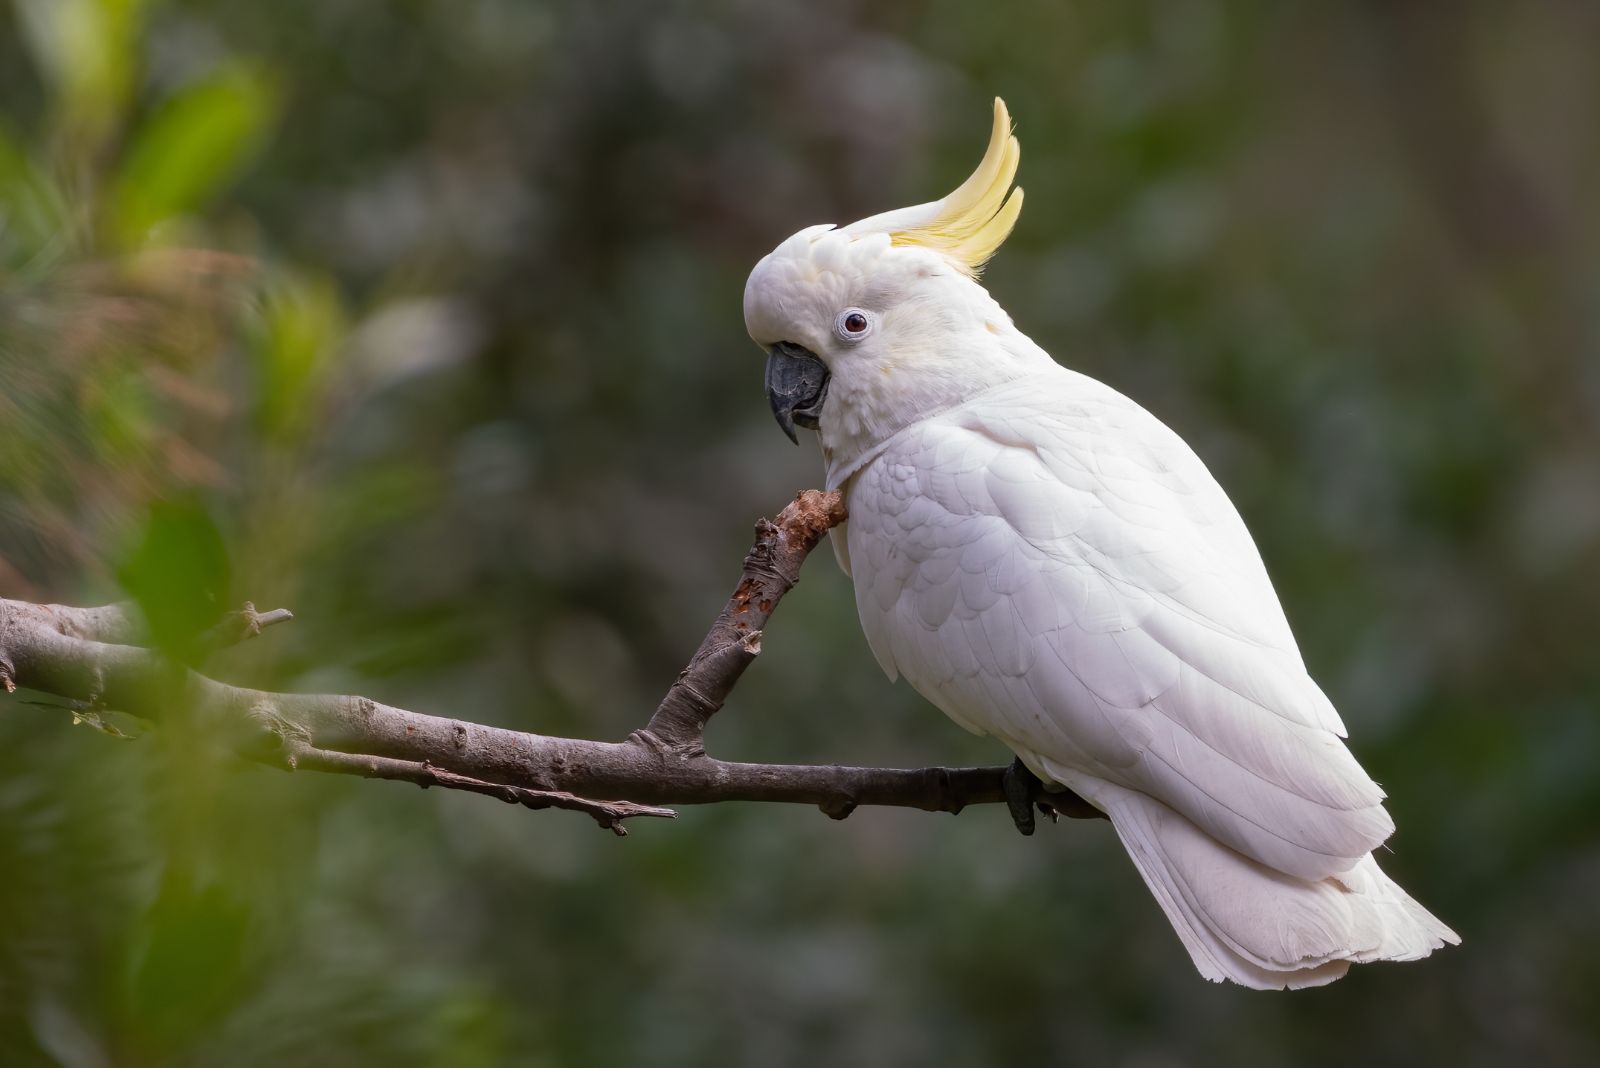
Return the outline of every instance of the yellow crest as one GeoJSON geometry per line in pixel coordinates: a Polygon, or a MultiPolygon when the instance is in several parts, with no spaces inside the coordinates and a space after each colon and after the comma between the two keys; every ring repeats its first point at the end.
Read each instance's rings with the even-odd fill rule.
{"type": "Polygon", "coordinates": [[[1020,159],[1020,144],[1011,133],[1011,120],[1005,104],[998,96],[994,102],[993,127],[987,150],[976,170],[960,187],[939,201],[886,213],[855,223],[845,229],[852,233],[888,232],[892,245],[924,247],[939,253],[968,275],[975,277],[1013,230],[1023,203],[1023,189],[1011,187],[1020,159]]]}

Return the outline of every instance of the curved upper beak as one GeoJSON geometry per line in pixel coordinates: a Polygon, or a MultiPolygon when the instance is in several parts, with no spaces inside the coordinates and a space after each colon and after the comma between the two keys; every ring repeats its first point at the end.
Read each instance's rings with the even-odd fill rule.
{"type": "Polygon", "coordinates": [[[779,425],[792,441],[798,444],[795,425],[816,429],[828,388],[830,373],[820,358],[807,349],[789,342],[780,342],[770,347],[765,373],[766,390],[773,413],[779,425]]]}

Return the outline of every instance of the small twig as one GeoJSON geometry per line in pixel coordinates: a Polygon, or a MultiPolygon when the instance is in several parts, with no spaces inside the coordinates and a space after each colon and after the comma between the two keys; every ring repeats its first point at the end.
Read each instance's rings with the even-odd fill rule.
{"type": "Polygon", "coordinates": [[[86,701],[64,701],[60,703],[25,699],[23,703],[33,707],[68,713],[71,717],[73,725],[87,725],[115,738],[131,740],[133,737],[108,721],[86,701]]]}
{"type": "Polygon", "coordinates": [[[424,788],[435,786],[478,793],[532,809],[556,808],[585,813],[595,819],[600,826],[620,836],[627,836],[622,820],[634,817],[674,818],[677,814],[670,808],[643,805],[622,801],[597,801],[562,791],[539,790],[482,780],[438,768],[429,763],[338,752],[302,745],[291,748],[284,760],[288,768],[351,774],[371,778],[410,782],[424,788]]]}
{"type": "Polygon", "coordinates": [[[222,649],[260,635],[264,628],[280,623],[292,621],[294,617],[290,610],[281,608],[259,613],[252,602],[246,601],[240,610],[230,612],[206,633],[202,640],[202,647],[212,650],[222,649]]]}

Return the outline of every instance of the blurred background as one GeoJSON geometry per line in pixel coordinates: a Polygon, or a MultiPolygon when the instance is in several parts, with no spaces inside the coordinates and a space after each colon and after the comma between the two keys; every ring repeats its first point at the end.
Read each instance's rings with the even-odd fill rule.
{"type": "MultiPolygon", "coordinates": [[[[730,591],[754,520],[821,479],[813,444],[794,450],[771,423],[739,304],[748,268],[793,230],[942,196],[980,157],[995,93],[1017,117],[1028,208],[985,280],[1021,326],[1062,362],[1112,383],[1182,432],[1216,472],[1254,530],[1314,673],[1340,708],[1400,827],[1384,867],[1465,937],[1422,964],[1363,967],[1327,990],[1274,996],[1201,982],[1105,824],[1065,823],[1023,840],[995,806],[952,816],[865,810],[837,824],[806,808],[692,807],[616,840],[576,814],[516,810],[482,798],[220,762],[160,730],[125,742],[0,696],[0,1062],[8,1066],[298,1065],[1405,1064],[1600,1064],[1600,337],[1600,7],[1590,4],[959,3],[534,3],[527,0],[13,0],[0,7],[0,596],[72,602],[214,598],[294,608],[298,620],[204,665],[229,682],[342,692],[528,730],[617,740],[642,722],[730,591]]],[[[709,741],[722,758],[913,765],[1004,760],[877,671],[858,629],[847,580],[819,553],[709,741]]]]}

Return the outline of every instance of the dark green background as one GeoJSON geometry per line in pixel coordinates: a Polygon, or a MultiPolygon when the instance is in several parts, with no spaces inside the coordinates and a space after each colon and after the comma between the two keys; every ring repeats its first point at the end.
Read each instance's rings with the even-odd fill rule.
{"type": "MultiPolygon", "coordinates": [[[[1249,520],[1314,673],[1340,708],[1400,827],[1383,866],[1465,938],[1424,964],[1363,967],[1330,989],[1279,996],[1202,983],[1104,824],[1067,823],[1025,841],[996,807],[950,816],[864,810],[841,824],[799,807],[715,806],[614,839],[578,815],[519,811],[482,798],[220,762],[170,730],[119,742],[17,698],[0,700],[0,1064],[11,1065],[791,1065],[1600,1063],[1600,652],[1600,7],[1585,3],[611,3],[510,0],[15,0],[0,23],[0,595],[90,603],[138,593],[177,628],[218,598],[294,607],[298,621],[206,664],[212,675],[276,688],[338,690],[524,729],[614,739],[640,724],[728,593],[753,520],[821,477],[813,445],[793,450],[772,425],[739,309],[744,276],[759,256],[794,230],[940,196],[976,163],[997,92],[1018,121],[1027,209],[985,280],[1017,322],[1061,361],[1123,389],[1189,438],[1249,520]]],[[[725,758],[915,765],[1003,760],[877,671],[858,631],[847,581],[823,554],[813,561],[709,742],[725,758]]]]}

